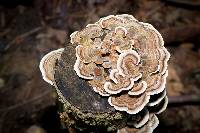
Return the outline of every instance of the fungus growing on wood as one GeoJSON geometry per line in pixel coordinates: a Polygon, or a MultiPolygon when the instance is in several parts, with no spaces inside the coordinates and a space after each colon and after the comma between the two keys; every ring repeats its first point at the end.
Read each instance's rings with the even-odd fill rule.
{"type": "Polygon", "coordinates": [[[144,108],[143,110],[139,112],[136,116],[137,116],[136,119],[131,121],[126,124],[129,126],[134,126],[136,128],[140,128],[146,124],[149,119],[149,112],[147,108],[144,108]]]}
{"type": "Polygon", "coordinates": [[[88,80],[94,91],[103,96],[109,96],[108,101],[111,106],[120,111],[125,111],[130,114],[136,114],[142,110],[145,106],[154,106],[160,103],[166,95],[165,87],[166,81],[166,77],[168,76],[167,65],[170,55],[164,46],[164,42],[160,34],[152,25],[138,21],[130,15],[111,15],[101,19],[94,24],[89,24],[86,28],[71,35],[71,40],[72,44],[77,45],[76,52],[77,60],[74,69],[79,77],[88,80]]]}
{"type": "Polygon", "coordinates": [[[166,94],[166,90],[164,90],[164,91],[158,94],[152,95],[149,101],[148,106],[154,106],[158,104],[165,98],[166,94]]]}
{"type": "Polygon", "coordinates": [[[149,114],[149,118],[147,124],[146,122],[146,126],[145,124],[144,126],[140,128],[136,128],[126,127],[118,130],[117,133],[152,133],[154,129],[158,126],[159,122],[159,121],[156,115],[154,114],[149,114]]]}
{"type": "Polygon", "coordinates": [[[134,85],[130,91],[127,93],[130,95],[139,95],[145,92],[145,91],[147,87],[147,83],[145,81],[141,81],[141,82],[134,84],[134,85]]]}
{"type": "Polygon", "coordinates": [[[43,79],[48,83],[52,85],[54,85],[54,69],[57,59],[59,59],[64,49],[65,48],[60,48],[60,49],[52,51],[44,56],[40,62],[39,67],[42,74],[43,79]]]}
{"type": "Polygon", "coordinates": [[[135,96],[131,96],[126,94],[123,94],[119,96],[110,96],[108,99],[109,104],[112,106],[117,110],[121,111],[125,111],[130,114],[136,114],[142,110],[146,105],[149,102],[150,96],[144,93],[143,94],[135,96]]]}
{"type": "Polygon", "coordinates": [[[147,105],[152,106],[161,101],[159,101],[148,104],[151,95],[159,94],[164,90],[168,73],[167,68],[167,62],[169,59],[169,53],[164,46],[163,40],[159,32],[150,24],[140,22],[130,15],[111,15],[107,17],[102,18],[94,24],[90,24],[83,30],[74,32],[71,36],[71,44],[77,45],[76,50],[76,54],[77,60],[74,66],[74,69],[79,77],[88,80],[95,92],[96,92],[103,96],[111,96],[108,98],[111,106],[120,111],[125,111],[131,114],[136,114],[147,105]],[[96,75],[97,70],[102,74],[96,75]],[[126,91],[128,92],[124,94],[120,94],[126,91]]]}
{"type": "Polygon", "coordinates": [[[152,113],[159,114],[163,112],[167,107],[168,103],[168,98],[166,95],[159,103],[153,106],[149,106],[149,110],[150,109],[152,113]]]}
{"type": "MultiPolygon", "coordinates": [[[[95,93],[88,96],[95,95],[95,98],[101,101],[99,98],[106,99],[109,107],[105,108],[114,108],[116,112],[125,112],[132,116],[137,115],[142,112],[146,112],[140,120],[132,122],[135,129],[127,128],[120,129],[119,132],[126,132],[128,133],[132,131],[139,132],[143,131],[149,133],[158,125],[158,118],[153,114],[158,114],[167,108],[167,99],[165,87],[167,75],[168,77],[167,63],[170,57],[170,54],[164,46],[164,42],[159,32],[151,25],[146,23],[140,22],[130,15],[124,14],[120,15],[112,15],[102,18],[94,24],[89,24],[80,31],[76,31],[70,35],[71,38],[69,46],[74,48],[74,55],[70,54],[65,54],[67,55],[74,56],[73,72],[75,75],[74,79],[81,82],[74,86],[79,87],[85,85],[86,82],[90,87],[86,87],[95,93]],[[96,97],[97,92],[100,96],[96,97]]],[[[54,72],[53,70],[56,62],[55,58],[58,59],[61,54],[62,50],[54,51],[46,55],[41,61],[40,66],[44,80],[51,84],[54,84],[54,72]]],[[[62,63],[65,62],[64,64],[71,62],[64,57],[58,68],[62,68],[63,70],[71,72],[71,64],[65,68],[62,63]]],[[[68,85],[74,84],[71,82],[67,83],[62,79],[60,84],[64,83],[68,85]]],[[[105,106],[100,106],[97,102],[93,105],[99,105],[98,109],[105,106]]],[[[58,74],[62,75],[61,77],[65,79],[60,71],[58,69],[58,74]]],[[[84,91],[82,87],[80,91],[84,91]]]]}

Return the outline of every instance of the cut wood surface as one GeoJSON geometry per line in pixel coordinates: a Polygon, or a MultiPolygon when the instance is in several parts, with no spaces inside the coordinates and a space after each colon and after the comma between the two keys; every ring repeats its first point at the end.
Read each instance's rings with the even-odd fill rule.
{"type": "Polygon", "coordinates": [[[120,127],[124,127],[128,118],[126,113],[122,112],[116,112],[114,108],[109,105],[107,97],[103,97],[99,95],[95,92],[93,90],[86,80],[84,79],[79,78],[76,74],[73,68],[76,60],[75,51],[75,46],[70,45],[69,43],[61,56],[61,57],[57,64],[55,72],[55,78],[57,86],[57,92],[60,98],[61,106],[61,111],[60,109],[61,114],[66,114],[61,116],[63,116],[63,121],[66,122],[66,125],[70,125],[69,121],[73,121],[76,128],[81,128],[82,131],[87,125],[90,129],[94,128],[99,131],[98,127],[102,129],[104,131],[115,130],[120,127]],[[66,119],[70,119],[71,120],[66,120],[66,119]],[[69,117],[71,118],[66,118],[69,117]]]}

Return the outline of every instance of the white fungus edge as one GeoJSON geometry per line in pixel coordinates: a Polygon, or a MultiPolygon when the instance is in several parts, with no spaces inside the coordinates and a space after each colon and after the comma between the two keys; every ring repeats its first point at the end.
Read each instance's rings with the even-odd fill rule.
{"type": "Polygon", "coordinates": [[[131,15],[127,14],[119,14],[121,15],[116,15],[116,17],[118,17],[122,19],[124,19],[126,17],[130,18],[131,20],[138,21],[136,18],[131,15]]]}
{"type": "Polygon", "coordinates": [[[74,41],[75,40],[73,40],[78,32],[79,31],[77,31],[73,32],[70,36],[70,43],[72,43],[73,45],[74,41]]]}
{"type": "Polygon", "coordinates": [[[166,95],[165,98],[162,100],[166,100],[163,102],[165,102],[162,108],[157,112],[156,113],[156,114],[160,114],[161,113],[165,110],[166,110],[168,103],[168,97],[166,95]]]}
{"type": "Polygon", "coordinates": [[[101,18],[99,21],[100,27],[103,28],[107,28],[103,26],[103,21],[105,21],[113,17],[116,17],[113,15],[109,15],[109,16],[101,18]]]}
{"type": "Polygon", "coordinates": [[[129,54],[130,54],[134,55],[137,59],[136,65],[138,65],[140,61],[140,57],[138,53],[136,51],[132,50],[124,50],[126,51],[122,51],[124,52],[120,54],[117,61],[117,69],[119,70],[119,74],[123,76],[124,78],[125,75],[122,68],[121,68],[120,64],[123,64],[120,62],[122,62],[124,57],[129,54]]]}
{"type": "Polygon", "coordinates": [[[149,132],[146,133],[153,133],[154,129],[159,125],[159,120],[155,114],[151,114],[149,115],[154,115],[149,117],[154,117],[155,123],[149,123],[151,124],[147,126],[151,127],[149,131],[149,132]]]}
{"type": "Polygon", "coordinates": [[[161,42],[161,45],[159,46],[164,46],[164,41],[162,35],[158,32],[159,31],[155,29],[153,25],[149,24],[150,23],[138,22],[141,24],[145,27],[149,29],[154,31],[158,36],[161,42]]]}
{"type": "Polygon", "coordinates": [[[93,89],[94,91],[102,96],[106,96],[104,97],[110,96],[110,94],[105,94],[99,91],[98,91],[97,87],[93,87],[93,89]]]}
{"type": "Polygon", "coordinates": [[[165,88],[166,83],[166,79],[168,75],[168,70],[166,70],[166,72],[162,75],[163,81],[160,86],[160,87],[154,90],[152,90],[146,93],[149,95],[154,95],[162,92],[165,88]]]}
{"type": "Polygon", "coordinates": [[[127,31],[125,27],[119,26],[118,26],[114,29],[114,33],[116,33],[118,29],[122,29],[124,32],[125,37],[127,35],[127,31]]]}
{"type": "Polygon", "coordinates": [[[135,91],[135,92],[131,90],[127,93],[130,95],[139,95],[143,93],[144,93],[147,88],[147,83],[145,81],[141,81],[142,85],[143,83],[142,89],[138,90],[140,91],[135,91]]]}
{"type": "Polygon", "coordinates": [[[111,82],[108,82],[108,81],[104,83],[104,87],[105,91],[109,93],[110,94],[117,94],[121,92],[126,90],[130,90],[133,86],[135,81],[136,81],[142,77],[142,75],[140,72],[139,76],[135,77],[137,78],[132,78],[130,79],[131,81],[130,85],[128,87],[119,89],[119,90],[114,91],[108,88],[111,87],[112,87],[112,86],[111,82]]]}
{"type": "Polygon", "coordinates": [[[162,93],[161,97],[159,97],[156,101],[152,102],[150,102],[149,101],[148,106],[154,106],[158,104],[165,98],[166,94],[166,90],[164,90],[163,95],[162,93]]]}
{"type": "Polygon", "coordinates": [[[164,53],[165,51],[166,56],[164,60],[164,66],[163,64],[164,67],[162,71],[161,70],[161,74],[164,74],[167,69],[168,64],[167,63],[170,57],[170,54],[165,47],[163,47],[164,53]]]}
{"type": "Polygon", "coordinates": [[[146,124],[148,122],[149,118],[149,112],[146,108],[145,112],[146,110],[145,114],[146,113],[142,120],[138,123],[134,123],[133,125],[137,128],[139,128],[146,124]]]}
{"type": "Polygon", "coordinates": [[[77,57],[76,61],[74,65],[74,69],[77,75],[82,78],[87,79],[92,79],[95,77],[92,76],[88,77],[81,74],[79,67],[79,66],[81,62],[80,58],[77,52],[78,50],[77,49],[82,45],[78,45],[76,48],[76,57],[77,57]]]}
{"type": "Polygon", "coordinates": [[[110,79],[114,81],[114,83],[116,83],[117,85],[118,82],[116,78],[114,76],[116,75],[114,74],[119,72],[118,71],[117,69],[112,69],[110,72],[110,76],[109,74],[110,79]]]}
{"type": "Polygon", "coordinates": [[[50,56],[51,56],[56,53],[63,52],[64,50],[64,48],[59,48],[61,49],[54,50],[50,52],[44,56],[43,57],[40,62],[39,67],[40,70],[42,74],[42,76],[44,80],[45,81],[51,85],[54,85],[54,81],[51,80],[47,78],[47,77],[44,67],[44,63],[46,59],[50,56]]]}
{"type": "MultiPolygon", "coordinates": [[[[145,126],[138,130],[144,130],[142,131],[143,133],[145,129],[143,128],[148,128],[148,130],[144,132],[147,133],[153,133],[154,129],[159,125],[159,121],[156,115],[151,113],[150,115],[149,113],[149,119],[146,124],[145,126]],[[150,117],[155,117],[153,118],[154,120],[152,121],[156,121],[154,123],[150,122],[153,120],[150,120],[150,117]]],[[[118,129],[117,132],[117,133],[130,133],[126,131],[125,128],[123,128],[124,130],[121,132],[119,131],[122,130],[122,129],[118,129]]],[[[137,132],[139,133],[141,131],[137,132]]]]}
{"type": "Polygon", "coordinates": [[[149,101],[150,100],[150,96],[148,95],[146,95],[145,102],[144,100],[143,104],[140,105],[140,106],[133,110],[129,110],[128,107],[119,107],[113,104],[112,103],[112,99],[111,98],[113,97],[109,97],[108,100],[109,104],[115,108],[116,110],[120,111],[124,111],[128,113],[129,114],[136,114],[142,110],[146,105],[149,101]]]}

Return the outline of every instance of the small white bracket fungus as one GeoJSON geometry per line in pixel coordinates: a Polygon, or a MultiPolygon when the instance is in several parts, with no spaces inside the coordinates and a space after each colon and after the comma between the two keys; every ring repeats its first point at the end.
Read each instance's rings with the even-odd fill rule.
{"type": "Polygon", "coordinates": [[[83,78],[84,79],[93,79],[94,77],[90,75],[83,75],[81,72],[81,71],[79,67],[81,64],[80,58],[79,60],[78,57],[75,63],[74,68],[74,69],[79,77],[83,78]]]}
{"type": "Polygon", "coordinates": [[[100,25],[102,28],[106,28],[106,25],[103,23],[109,19],[114,18],[115,18],[114,15],[110,15],[104,18],[101,18],[100,21],[100,25]]]}
{"type": "Polygon", "coordinates": [[[168,103],[168,98],[166,95],[159,103],[153,106],[148,106],[148,107],[151,112],[151,113],[158,114],[162,113],[165,109],[166,110],[168,103]]]}
{"type": "Polygon", "coordinates": [[[62,48],[52,51],[44,56],[40,62],[39,67],[42,74],[43,79],[48,83],[52,85],[54,85],[54,70],[55,64],[57,60],[58,59],[59,59],[64,49],[65,48],[62,48]]]}
{"type": "Polygon", "coordinates": [[[153,72],[150,73],[153,74],[154,74],[160,71],[160,65],[157,65],[157,69],[153,72]]]}

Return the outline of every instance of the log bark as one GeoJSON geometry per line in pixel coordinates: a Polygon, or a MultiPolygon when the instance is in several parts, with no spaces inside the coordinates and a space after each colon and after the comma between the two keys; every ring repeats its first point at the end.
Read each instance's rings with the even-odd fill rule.
{"type": "Polygon", "coordinates": [[[60,106],[59,112],[60,112],[61,119],[65,126],[74,128],[77,130],[87,132],[96,132],[94,133],[103,132],[116,132],[117,129],[125,127],[127,122],[137,116],[133,115],[128,115],[127,113],[115,111],[115,109],[109,105],[108,101],[108,97],[103,97],[93,91],[93,90],[86,80],[78,77],[75,72],[73,68],[76,60],[75,51],[75,46],[69,43],[62,54],[60,59],[57,63],[55,69],[55,81],[57,85],[57,92],[59,97],[58,101],[60,106]]]}

